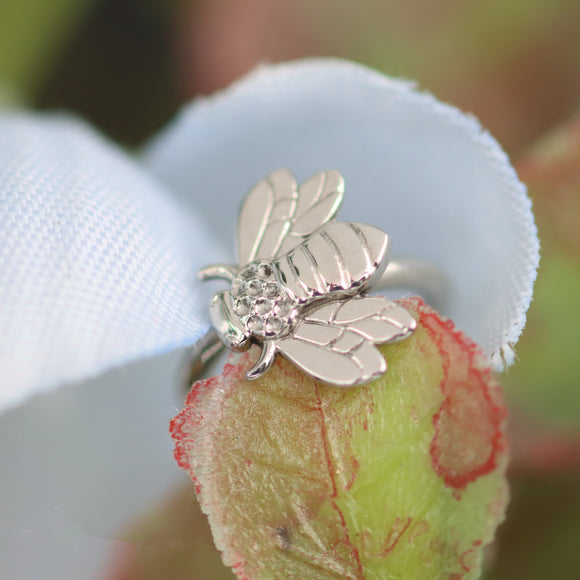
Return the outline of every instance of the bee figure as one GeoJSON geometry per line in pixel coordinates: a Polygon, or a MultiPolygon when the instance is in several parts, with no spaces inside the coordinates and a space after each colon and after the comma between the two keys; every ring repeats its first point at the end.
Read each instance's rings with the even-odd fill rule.
{"type": "Polygon", "coordinates": [[[221,340],[230,350],[243,351],[255,343],[262,347],[260,359],[246,375],[249,380],[257,379],[270,368],[278,352],[306,373],[323,382],[344,387],[359,385],[378,378],[386,371],[386,362],[374,344],[403,340],[416,329],[416,321],[404,308],[383,296],[367,296],[369,291],[380,279],[388,264],[389,245],[387,235],[379,229],[365,224],[334,221],[344,195],[344,181],[339,172],[332,170],[315,174],[299,187],[293,175],[283,168],[263,179],[247,196],[241,208],[238,223],[238,266],[214,264],[199,271],[200,280],[222,278],[231,282],[231,289],[214,295],[211,304],[211,321],[221,340]]]}

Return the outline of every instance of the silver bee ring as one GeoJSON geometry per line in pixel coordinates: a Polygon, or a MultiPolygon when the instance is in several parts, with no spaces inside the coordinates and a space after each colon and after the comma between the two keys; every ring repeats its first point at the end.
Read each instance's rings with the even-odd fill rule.
{"type": "Polygon", "coordinates": [[[239,213],[237,237],[238,265],[214,264],[199,271],[199,280],[224,279],[230,283],[230,288],[214,295],[211,301],[210,312],[213,329],[194,347],[190,377],[195,376],[224,345],[231,350],[245,351],[253,344],[261,346],[261,356],[245,376],[249,380],[257,379],[269,369],[277,354],[281,354],[305,373],[327,384],[343,387],[358,386],[384,375],[387,367],[384,357],[374,345],[404,340],[416,329],[416,321],[406,309],[386,297],[368,294],[373,290],[397,287],[418,289],[429,302],[441,304],[446,294],[446,279],[436,268],[418,260],[407,259],[389,263],[389,238],[383,231],[367,224],[335,221],[344,193],[344,181],[339,171],[331,170],[318,173],[299,186],[290,170],[282,169],[274,172],[257,184],[246,197],[239,213]]]}

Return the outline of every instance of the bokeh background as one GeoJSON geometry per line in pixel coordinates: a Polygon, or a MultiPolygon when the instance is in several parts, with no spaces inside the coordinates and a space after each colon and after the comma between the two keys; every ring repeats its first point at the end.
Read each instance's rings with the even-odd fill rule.
{"type": "MultiPolygon", "coordinates": [[[[224,87],[257,64],[310,56],[339,56],[365,63],[393,76],[410,78],[439,98],[477,116],[506,149],[533,199],[542,245],[542,263],[526,331],[517,348],[519,362],[501,378],[510,404],[513,453],[511,471],[512,499],[507,518],[487,559],[486,579],[580,579],[580,193],[580,0],[120,0],[0,0],[0,105],[74,111],[129,148],[136,148],[173,117],[185,102],[224,87]]],[[[203,519],[195,505],[192,489],[184,490],[161,506],[131,532],[139,544],[120,544],[118,557],[111,564],[111,577],[117,580],[165,580],[231,578],[231,573],[222,567],[203,519]]]]}

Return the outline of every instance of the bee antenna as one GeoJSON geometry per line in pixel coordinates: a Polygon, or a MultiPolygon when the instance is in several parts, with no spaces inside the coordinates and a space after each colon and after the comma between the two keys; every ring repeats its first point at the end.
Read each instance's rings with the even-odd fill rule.
{"type": "Polygon", "coordinates": [[[228,264],[213,264],[203,268],[199,271],[197,276],[200,281],[205,281],[215,279],[224,279],[231,282],[233,281],[236,275],[236,269],[228,264]]]}

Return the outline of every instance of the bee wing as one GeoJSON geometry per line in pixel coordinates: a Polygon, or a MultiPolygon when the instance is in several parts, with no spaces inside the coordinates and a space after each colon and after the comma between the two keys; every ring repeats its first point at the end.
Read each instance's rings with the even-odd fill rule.
{"type": "Polygon", "coordinates": [[[333,221],[321,227],[292,250],[277,260],[283,278],[289,291],[299,300],[304,302],[317,297],[331,294],[335,295],[359,292],[365,287],[372,286],[381,276],[387,267],[389,255],[389,243],[388,236],[378,228],[365,224],[333,221]]]}
{"type": "Polygon", "coordinates": [[[296,211],[291,226],[276,255],[281,255],[288,252],[299,244],[319,227],[334,219],[342,203],[344,192],[344,181],[342,175],[337,170],[330,170],[316,173],[299,187],[296,211]]]}
{"type": "Polygon", "coordinates": [[[279,352],[304,372],[318,380],[338,386],[346,387],[366,383],[379,377],[385,372],[387,367],[385,359],[374,345],[367,339],[361,335],[346,328],[326,326],[304,322],[297,329],[296,333],[291,337],[278,341],[276,347],[279,352]]]}
{"type": "Polygon", "coordinates": [[[246,197],[241,209],[238,222],[238,264],[243,265],[259,258],[270,259],[294,247],[317,228],[335,217],[343,198],[344,184],[342,177],[338,172],[333,170],[319,173],[311,177],[298,189],[294,176],[286,168],[274,172],[257,184],[246,197]]]}
{"type": "Polygon", "coordinates": [[[311,311],[298,326],[292,336],[277,342],[277,348],[283,355],[308,374],[319,380],[342,386],[349,386],[366,383],[379,377],[386,371],[387,366],[383,356],[373,344],[400,340],[410,335],[416,327],[416,321],[407,310],[387,298],[379,297],[363,297],[333,302],[311,311]]]}
{"type": "Polygon", "coordinates": [[[346,328],[361,335],[373,343],[382,343],[398,341],[407,338],[416,328],[417,324],[415,319],[406,309],[395,302],[383,296],[365,296],[339,301],[334,301],[308,312],[303,321],[312,324],[336,326],[342,328],[346,328]]]}

